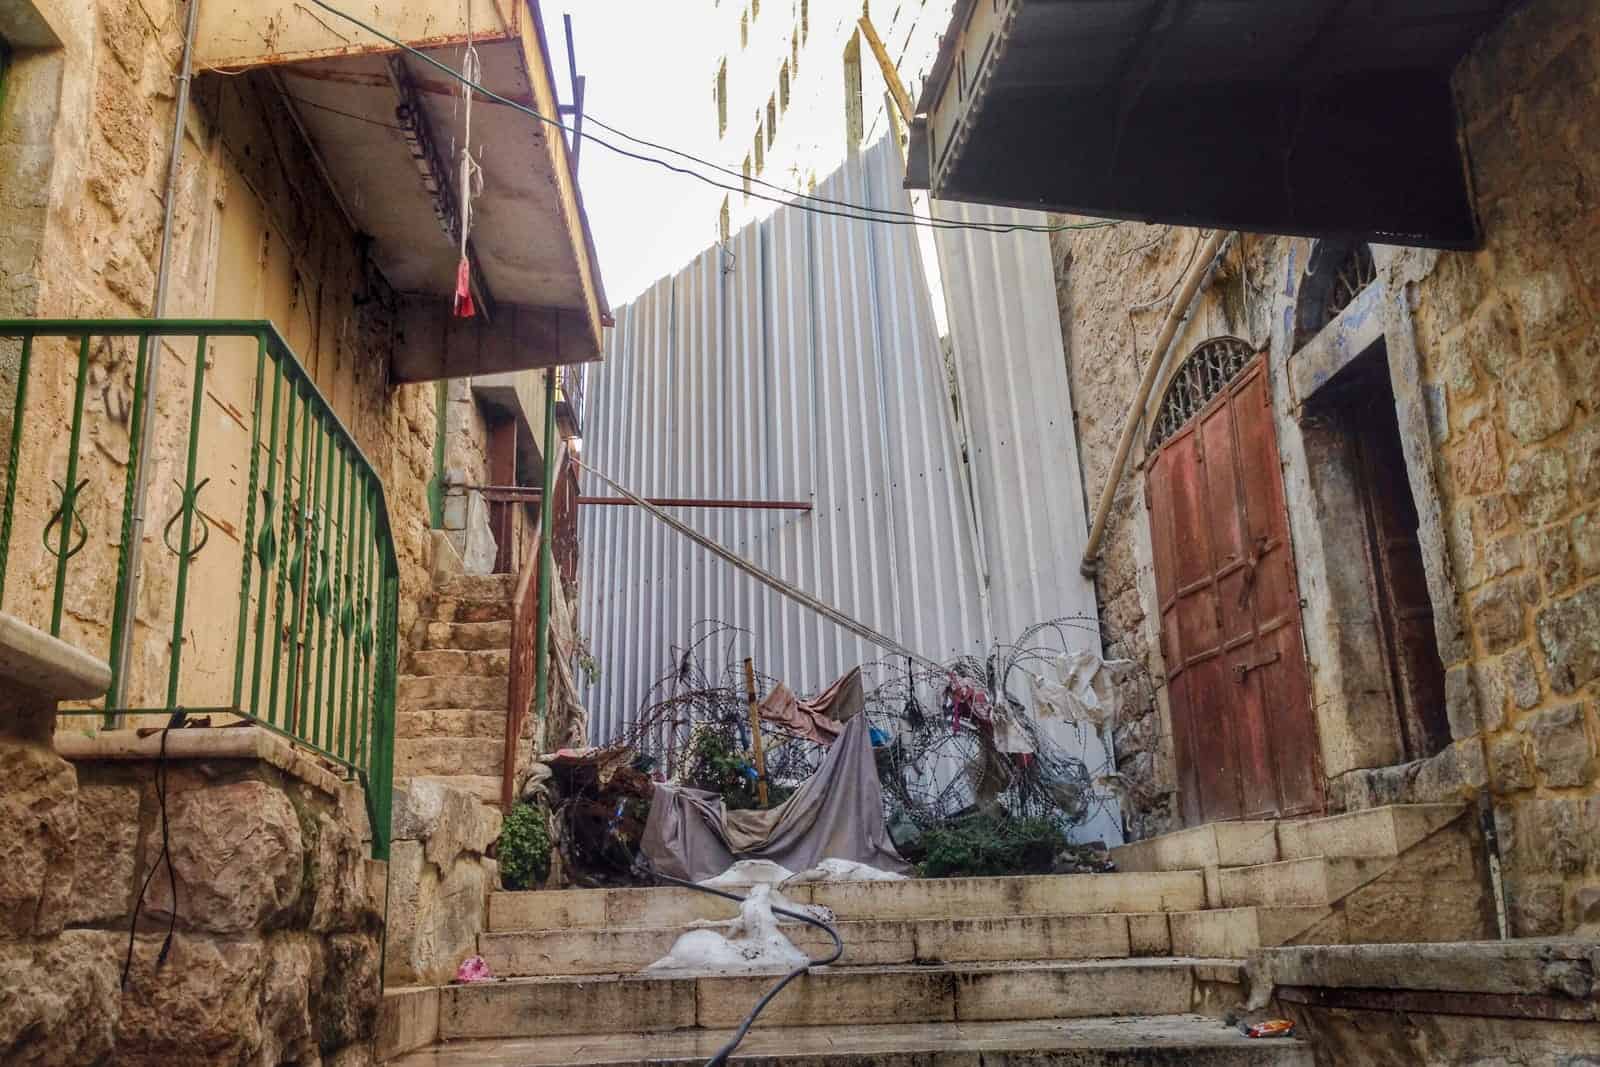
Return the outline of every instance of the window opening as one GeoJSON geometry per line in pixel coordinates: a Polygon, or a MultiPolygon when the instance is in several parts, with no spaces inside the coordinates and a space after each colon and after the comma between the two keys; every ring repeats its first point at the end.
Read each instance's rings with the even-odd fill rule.
{"type": "Polygon", "coordinates": [[[731,213],[729,197],[725,196],[722,201],[719,217],[719,230],[720,240],[725,244],[729,241],[731,229],[731,213]]]}
{"type": "Polygon", "coordinates": [[[758,116],[753,145],[754,168],[755,174],[759,175],[764,171],[765,159],[764,147],[765,143],[762,126],[758,111],[758,116]]]}
{"type": "Polygon", "coordinates": [[[1174,376],[1161,403],[1151,435],[1149,450],[1154,451],[1181,429],[1230,383],[1238,376],[1255,354],[1250,345],[1239,338],[1223,337],[1207,341],[1186,358],[1174,376]]]}
{"type": "Polygon", "coordinates": [[[748,154],[744,159],[742,165],[743,187],[743,194],[746,199],[750,196],[752,189],[751,176],[752,178],[751,158],[748,154]]]}
{"type": "Polygon", "coordinates": [[[778,97],[780,110],[786,112],[790,101],[790,65],[786,63],[780,68],[778,97]]]}
{"type": "Polygon", "coordinates": [[[740,29],[741,47],[747,47],[749,42],[749,14],[748,9],[741,14],[740,29]]]}
{"type": "Polygon", "coordinates": [[[775,97],[769,96],[766,113],[767,117],[766,126],[766,147],[771,148],[775,140],[777,119],[778,114],[775,97]]]}
{"type": "Polygon", "coordinates": [[[809,31],[809,7],[808,0],[801,0],[800,8],[801,36],[802,40],[808,39],[809,31]]]}
{"type": "Polygon", "coordinates": [[[1295,348],[1300,348],[1358,299],[1362,292],[1377,279],[1376,267],[1370,246],[1364,243],[1323,242],[1314,250],[1303,281],[1296,314],[1295,348]]]}
{"type": "Polygon", "coordinates": [[[6,99],[6,89],[7,77],[11,60],[10,49],[4,38],[0,38],[0,116],[3,116],[3,111],[6,99]]]}

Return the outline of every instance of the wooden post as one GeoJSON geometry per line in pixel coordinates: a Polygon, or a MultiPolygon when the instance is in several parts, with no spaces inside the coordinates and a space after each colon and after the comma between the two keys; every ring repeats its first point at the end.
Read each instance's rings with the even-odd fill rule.
{"type": "Polygon", "coordinates": [[[744,661],[744,669],[747,686],[747,696],[754,757],[758,776],[758,805],[764,810],[768,805],[768,788],[761,731],[755,678],[752,658],[746,657],[744,661]]]}

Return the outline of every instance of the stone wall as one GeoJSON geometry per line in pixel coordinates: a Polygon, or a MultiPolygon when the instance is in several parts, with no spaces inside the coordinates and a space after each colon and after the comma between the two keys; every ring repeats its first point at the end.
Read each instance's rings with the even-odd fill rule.
{"type": "Polygon", "coordinates": [[[0,742],[0,774],[7,782],[0,819],[0,1062],[31,1065],[322,1064],[350,1067],[369,1063],[381,993],[379,952],[384,906],[385,864],[371,862],[362,793],[271,738],[273,758],[194,758],[195,744],[219,739],[231,746],[256,730],[178,731],[166,767],[165,804],[157,784],[159,759],[108,759],[104,743],[91,757],[70,764],[44,745],[8,736],[0,742]],[[120,982],[136,903],[148,879],[125,987],[120,982]],[[167,825],[170,865],[161,862],[163,806],[167,825]],[[161,959],[170,925],[172,944],[161,959]]]}
{"type": "MultiPolygon", "coordinates": [[[[196,78],[175,202],[170,316],[270,318],[384,481],[402,574],[400,634],[408,634],[427,581],[428,483],[433,476],[436,392],[431,384],[393,386],[388,381],[401,300],[376,269],[319,172],[268,73],[196,78]]],[[[183,8],[171,0],[105,0],[78,6],[27,0],[0,11],[0,35],[14,9],[37,14],[58,40],[50,47],[18,51],[0,128],[0,314],[39,317],[136,317],[150,314],[159,259],[164,185],[174,109],[174,75],[181,51],[183,8]]],[[[113,341],[93,348],[80,476],[90,480],[80,507],[91,538],[69,574],[63,637],[104,657],[130,427],[134,345],[113,341]]],[[[40,536],[59,499],[50,479],[63,480],[75,377],[64,341],[36,355],[23,437],[23,467],[47,476],[20,479],[5,608],[36,625],[47,617],[54,563],[40,536]]],[[[254,344],[212,343],[199,477],[212,479],[202,500],[216,537],[196,562],[196,585],[237,589],[249,458],[248,425],[254,385],[254,344]]],[[[158,528],[179,506],[193,366],[193,344],[173,341],[165,348],[148,511],[158,528]]],[[[173,612],[173,557],[154,537],[147,542],[130,700],[160,704],[164,695],[166,643],[173,612]]],[[[225,704],[222,664],[230,660],[232,597],[190,597],[184,686],[186,702],[225,704]]],[[[471,480],[482,480],[482,420],[456,419],[454,457],[471,480]]],[[[9,342],[0,355],[0,429],[8,432],[17,346],[9,342]]]]}
{"type": "Polygon", "coordinates": [[[1396,282],[1407,286],[1439,449],[1436,462],[1448,545],[1466,628],[1461,686],[1476,690],[1476,716],[1451,725],[1456,737],[1483,737],[1482,775],[1495,795],[1516,933],[1545,934],[1600,920],[1600,764],[1596,760],[1600,682],[1600,116],[1600,8],[1546,0],[1524,6],[1481,43],[1456,74],[1486,239],[1484,250],[1396,264],[1396,282]]]}
{"type": "Polygon", "coordinates": [[[384,981],[391,985],[435,985],[450,982],[462,960],[477,953],[477,935],[485,928],[488,894],[499,888],[497,864],[484,855],[500,835],[501,814],[468,792],[419,777],[395,789],[393,805],[393,833],[390,863],[394,878],[390,899],[384,963],[384,981]]]}
{"type": "MultiPolygon", "coordinates": [[[[1555,933],[1600,917],[1600,709],[1600,193],[1600,8],[1561,0],[1538,0],[1520,7],[1484,39],[1455,75],[1486,240],[1482,252],[1447,254],[1377,246],[1376,319],[1387,349],[1446,681],[1452,743],[1432,758],[1401,764],[1397,748],[1364,725],[1361,689],[1371,689],[1339,608],[1336,524],[1317,493],[1326,465],[1296,389],[1294,312],[1313,241],[1248,235],[1236,240],[1172,346],[1174,363],[1207,338],[1229,333],[1268,351],[1329,805],[1331,811],[1398,802],[1468,799],[1485,788],[1494,796],[1515,933],[1555,933]]],[[[1088,500],[1097,500],[1151,344],[1199,234],[1132,224],[1054,237],[1061,309],[1088,500]]],[[[1140,448],[1136,447],[1112,512],[1097,584],[1108,656],[1127,656],[1147,665],[1159,692],[1127,715],[1118,732],[1119,765],[1130,793],[1130,831],[1139,837],[1176,827],[1173,761],[1155,618],[1155,590],[1140,448]]]]}

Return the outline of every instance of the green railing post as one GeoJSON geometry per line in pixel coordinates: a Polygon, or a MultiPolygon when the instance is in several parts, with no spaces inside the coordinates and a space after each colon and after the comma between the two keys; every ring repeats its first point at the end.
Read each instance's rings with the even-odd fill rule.
{"type": "Polygon", "coordinates": [[[21,454],[22,432],[30,372],[33,336],[25,333],[22,338],[17,372],[3,506],[4,510],[0,517],[0,606],[4,601],[4,591],[15,507],[16,489],[21,454]]]}
{"type": "Polygon", "coordinates": [[[197,472],[199,439],[203,413],[207,336],[203,334],[197,336],[186,470],[180,513],[182,518],[176,584],[176,600],[172,630],[166,710],[170,712],[177,708],[181,665],[189,567],[193,554],[199,550],[193,547],[192,538],[198,491],[195,480],[197,472]]]}
{"type": "MultiPolygon", "coordinates": [[[[242,543],[240,597],[236,641],[233,692],[233,705],[242,708],[251,574],[256,522],[256,492],[258,484],[260,460],[260,429],[265,390],[266,338],[258,338],[258,348],[255,378],[246,506],[246,518],[242,543]]],[[[263,520],[270,526],[270,513],[263,520]]]]}
{"type": "Polygon", "coordinates": [[[543,489],[541,499],[540,539],[537,596],[536,640],[535,746],[543,743],[548,712],[550,661],[549,625],[552,595],[554,485],[557,468],[557,452],[555,406],[555,369],[549,368],[545,374],[544,465],[543,489]]]}
{"type": "MultiPolygon", "coordinates": [[[[124,628],[131,616],[127,613],[134,554],[140,550],[133,542],[133,518],[136,505],[135,497],[145,410],[144,398],[149,337],[141,335],[137,347],[129,442],[119,543],[116,591],[114,597],[109,663],[112,669],[112,676],[105,700],[107,728],[112,727],[115,717],[109,710],[123,704],[126,680],[120,672],[125,659],[122,653],[124,642],[131,638],[124,628]]],[[[7,522],[10,508],[7,504],[7,522]]]]}
{"type": "Polygon", "coordinates": [[[58,512],[60,527],[50,629],[51,636],[60,637],[68,561],[76,552],[70,547],[76,511],[78,455],[83,423],[91,336],[85,332],[80,344],[65,482],[62,487],[62,501],[58,512]]]}
{"type": "MultiPolygon", "coordinates": [[[[269,703],[269,721],[276,724],[280,721],[279,685],[280,681],[280,669],[285,641],[290,639],[285,624],[285,607],[286,589],[294,563],[287,567],[280,567],[277,574],[275,604],[273,618],[273,646],[269,703]]],[[[283,510],[281,524],[282,552],[290,552],[290,541],[299,526],[293,522],[296,510],[291,504],[294,453],[295,449],[295,411],[299,393],[298,384],[290,378],[285,431],[283,510]]],[[[290,655],[290,687],[293,679],[293,651],[290,655]]],[[[283,724],[287,726],[287,715],[283,715],[283,724]]]]}
{"type": "MultiPolygon", "coordinates": [[[[259,544],[251,545],[248,536],[244,547],[246,553],[256,551],[260,564],[260,580],[257,595],[257,613],[254,631],[254,649],[250,704],[251,713],[260,715],[261,678],[266,640],[266,622],[272,573],[277,561],[278,547],[274,530],[273,508],[276,498],[276,483],[281,393],[284,377],[281,367],[274,360],[271,420],[267,458],[267,480],[263,495],[264,511],[259,544]]],[[[269,722],[273,719],[274,708],[268,706],[269,722]]]]}

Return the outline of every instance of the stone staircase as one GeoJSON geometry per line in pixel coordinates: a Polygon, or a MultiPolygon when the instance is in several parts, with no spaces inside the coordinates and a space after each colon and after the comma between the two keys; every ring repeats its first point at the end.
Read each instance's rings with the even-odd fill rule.
{"type": "Polygon", "coordinates": [[[470,792],[486,803],[499,803],[508,701],[510,652],[515,575],[455,575],[435,579],[433,595],[423,603],[412,645],[397,686],[397,731],[395,761],[397,780],[424,776],[470,792]]]}
{"type": "Polygon", "coordinates": [[[1206,910],[1170,916],[1174,952],[1240,958],[1257,949],[1290,945],[1468,941],[1498,936],[1479,835],[1468,809],[1460,804],[1391,805],[1320,819],[1210,824],[1114,849],[1112,854],[1120,872],[1197,872],[1204,878],[1206,910]]]}
{"type": "MultiPolygon", "coordinates": [[[[770,1005],[734,1062],[840,1064],[1064,1064],[1311,1065],[1310,1049],[1296,1041],[1249,1041],[1221,1021],[1249,999],[1244,959],[1259,948],[1304,943],[1472,939],[1492,930],[1472,820],[1458,805],[1392,807],[1313,821],[1218,824],[1116,849],[1120,871],[1108,874],[811,884],[785,891],[791,900],[831,908],[846,947],[841,962],[801,977],[770,1005]]],[[[391,992],[386,1009],[387,1048],[404,1067],[433,1067],[704,1063],[772,983],[773,976],[689,976],[640,974],[694,924],[732,919],[738,906],[685,888],[493,893],[478,947],[499,982],[391,992]]],[[[829,943],[817,930],[786,925],[785,931],[803,950],[821,956],[829,943]]]]}
{"type": "MultiPolygon", "coordinates": [[[[1204,874],[1181,872],[816,884],[785,891],[790,900],[831,908],[846,946],[843,960],[799,979],[767,1008],[735,1062],[861,1064],[1006,1063],[1008,1053],[1038,1064],[1102,1065],[1182,1061],[1199,1067],[1252,1064],[1310,1067],[1310,1054],[1299,1042],[1250,1042],[1221,1020],[1248,997],[1242,961],[1174,957],[1169,937],[1168,916],[1204,909],[1204,874]]],[[[426,1040],[444,1042],[394,1061],[407,1066],[703,1063],[773,983],[774,976],[641,975],[693,923],[735,918],[737,905],[689,889],[661,888],[493,894],[479,950],[501,982],[392,993],[391,1016],[403,998],[425,998],[405,1010],[425,1016],[426,1040]]],[[[828,939],[810,927],[784,927],[797,946],[822,955],[828,939]]]]}

